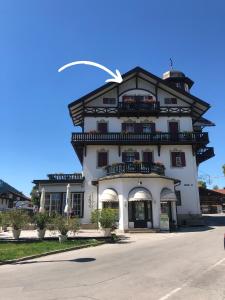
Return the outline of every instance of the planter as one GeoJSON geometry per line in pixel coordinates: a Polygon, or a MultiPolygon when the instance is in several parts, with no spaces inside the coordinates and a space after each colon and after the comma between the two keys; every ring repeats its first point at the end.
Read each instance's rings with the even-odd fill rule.
{"type": "Polygon", "coordinates": [[[15,239],[19,239],[19,238],[21,231],[20,229],[16,230],[17,229],[12,229],[13,238],[15,239]]]}
{"type": "Polygon", "coordinates": [[[67,236],[65,235],[59,235],[59,242],[61,243],[66,241],[67,240],[67,236]]]}
{"type": "Polygon", "coordinates": [[[103,232],[105,237],[109,237],[111,234],[111,228],[103,228],[103,232]]]}
{"type": "Polygon", "coordinates": [[[37,229],[38,237],[39,239],[43,239],[45,235],[46,229],[37,229]]]}

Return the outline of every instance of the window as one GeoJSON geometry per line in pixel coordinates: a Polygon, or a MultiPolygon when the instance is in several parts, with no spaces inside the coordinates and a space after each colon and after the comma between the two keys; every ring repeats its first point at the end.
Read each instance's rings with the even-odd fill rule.
{"type": "Polygon", "coordinates": [[[45,198],[45,207],[46,211],[51,212],[51,213],[54,212],[61,213],[62,197],[62,193],[46,193],[45,198]]]}
{"type": "Polygon", "coordinates": [[[177,99],[175,98],[165,98],[164,101],[165,104],[177,104],[177,99]]]}
{"type": "Polygon", "coordinates": [[[107,133],[108,131],[108,123],[104,122],[98,122],[97,125],[97,129],[99,133],[107,133]]]}
{"type": "Polygon", "coordinates": [[[119,209],[119,202],[103,202],[103,208],[118,209],[119,209]]]}
{"type": "Polygon", "coordinates": [[[177,199],[176,205],[179,206],[181,206],[181,192],[179,191],[175,191],[175,192],[177,199]]]}
{"type": "Polygon", "coordinates": [[[185,155],[185,153],[183,152],[171,152],[171,163],[172,167],[182,167],[186,166],[185,155]]]}
{"type": "Polygon", "coordinates": [[[179,123],[176,121],[172,121],[168,122],[168,131],[171,133],[178,133],[179,131],[179,123]]]}
{"type": "Polygon", "coordinates": [[[116,99],[114,98],[103,98],[103,104],[112,104],[110,105],[116,104],[116,99]]]}
{"type": "Polygon", "coordinates": [[[135,124],[133,123],[122,123],[122,131],[125,132],[131,132],[129,133],[135,132],[135,124]]]}
{"type": "Polygon", "coordinates": [[[122,161],[125,163],[129,163],[134,161],[135,160],[139,160],[139,154],[138,152],[134,152],[131,151],[127,152],[123,152],[122,155],[122,161]]]}
{"type": "Polygon", "coordinates": [[[108,163],[108,154],[105,150],[104,152],[102,151],[103,152],[98,152],[97,157],[97,166],[99,167],[103,167],[107,165],[108,163]]]}
{"type": "Polygon", "coordinates": [[[150,133],[155,132],[155,123],[143,123],[142,126],[142,132],[145,133],[150,133]]]}
{"type": "Polygon", "coordinates": [[[72,211],[72,215],[77,217],[82,218],[83,216],[83,193],[72,193],[72,201],[71,205],[72,211]]]}

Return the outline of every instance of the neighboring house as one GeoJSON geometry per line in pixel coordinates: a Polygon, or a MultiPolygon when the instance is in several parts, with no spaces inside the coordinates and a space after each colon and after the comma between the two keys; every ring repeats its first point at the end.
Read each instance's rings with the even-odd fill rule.
{"type": "Polygon", "coordinates": [[[224,211],[225,211],[225,190],[215,190],[211,190],[206,188],[200,187],[199,188],[199,192],[201,209],[202,213],[220,213],[224,211]]]}
{"type": "Polygon", "coordinates": [[[26,203],[26,207],[29,206],[30,200],[30,199],[21,192],[16,189],[2,180],[0,178],[0,211],[9,209],[15,207],[19,207],[19,203],[26,203]]]}
{"type": "Polygon", "coordinates": [[[40,192],[45,190],[46,208],[60,212],[64,211],[67,184],[70,183],[73,214],[79,216],[83,224],[89,224],[92,210],[97,208],[108,207],[119,209],[119,230],[125,230],[135,227],[162,228],[162,218],[168,217],[171,224],[186,224],[188,219],[201,217],[197,179],[197,168],[200,163],[214,156],[214,148],[206,146],[209,142],[208,133],[203,131],[203,127],[215,125],[201,116],[209,109],[210,104],[188,93],[194,82],[181,72],[173,70],[164,73],[162,79],[137,66],[124,75],[122,84],[109,83],[73,102],[69,106],[70,115],[75,126],[79,126],[83,132],[73,132],[71,141],[83,169],[83,174],[50,174],[48,180],[33,180],[40,192]]]}

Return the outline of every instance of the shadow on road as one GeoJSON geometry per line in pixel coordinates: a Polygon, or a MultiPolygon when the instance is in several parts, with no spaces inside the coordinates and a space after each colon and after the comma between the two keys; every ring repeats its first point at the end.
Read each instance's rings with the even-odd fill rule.
{"type": "Polygon", "coordinates": [[[225,214],[213,214],[211,215],[203,215],[203,219],[206,225],[209,226],[225,226],[225,214]]]}
{"type": "Polygon", "coordinates": [[[14,265],[22,265],[29,264],[44,263],[48,263],[65,262],[69,262],[84,263],[91,262],[97,260],[94,258],[88,258],[84,257],[86,258],[80,258],[68,260],[49,260],[39,261],[35,260],[31,261],[23,261],[15,263],[12,264],[14,265]]]}

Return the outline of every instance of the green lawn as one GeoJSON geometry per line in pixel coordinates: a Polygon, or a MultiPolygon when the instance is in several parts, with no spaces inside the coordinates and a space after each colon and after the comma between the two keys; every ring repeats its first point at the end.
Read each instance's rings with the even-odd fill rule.
{"type": "Polygon", "coordinates": [[[93,239],[90,239],[86,240],[69,240],[63,243],[59,243],[58,241],[46,241],[22,242],[0,242],[0,262],[5,262],[3,261],[10,260],[20,258],[32,255],[41,254],[47,252],[69,248],[72,248],[78,246],[90,244],[95,245],[101,244],[103,242],[93,239]]]}

